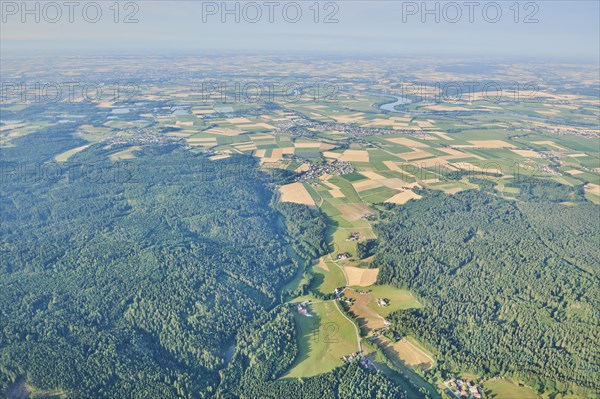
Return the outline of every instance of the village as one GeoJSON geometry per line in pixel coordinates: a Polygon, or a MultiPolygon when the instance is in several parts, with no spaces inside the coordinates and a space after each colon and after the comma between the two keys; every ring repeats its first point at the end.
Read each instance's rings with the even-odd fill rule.
{"type": "MultiPolygon", "coordinates": [[[[356,170],[350,163],[336,160],[332,162],[317,163],[319,164],[310,163],[310,169],[302,173],[297,177],[296,181],[302,182],[306,180],[315,179],[323,175],[344,175],[352,173],[356,170]]],[[[305,160],[304,162],[306,163],[310,162],[305,160]]]]}
{"type": "Polygon", "coordinates": [[[483,388],[479,386],[474,382],[467,379],[456,379],[455,377],[451,377],[450,379],[444,382],[444,384],[448,389],[456,398],[461,399],[467,398],[471,399],[473,398],[477,399],[482,398],[483,388]]]}
{"type": "Polygon", "coordinates": [[[412,129],[384,129],[359,126],[341,123],[321,122],[299,118],[277,124],[277,134],[286,133],[294,134],[302,136],[313,136],[315,131],[338,131],[355,137],[381,135],[408,134],[415,136],[426,136],[425,133],[412,129]]]}

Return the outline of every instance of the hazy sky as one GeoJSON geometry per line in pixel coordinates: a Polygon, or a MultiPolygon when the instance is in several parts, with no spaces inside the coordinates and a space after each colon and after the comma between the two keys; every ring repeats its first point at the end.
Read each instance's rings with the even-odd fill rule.
{"type": "Polygon", "coordinates": [[[377,54],[383,53],[400,55],[415,54],[441,55],[558,57],[598,62],[600,43],[599,19],[600,15],[599,1],[485,1],[427,2],[424,7],[434,11],[426,15],[422,1],[366,1],[346,0],[331,2],[322,1],[315,8],[314,1],[232,2],[181,1],[177,0],[165,1],[146,0],[120,3],[118,17],[115,12],[114,1],[81,1],[72,10],[73,23],[69,21],[69,8],[60,0],[50,5],[48,1],[30,2],[26,7],[33,13],[26,13],[19,1],[1,1],[2,16],[1,33],[1,48],[4,55],[26,51],[62,54],[91,52],[100,53],[118,52],[123,53],[151,52],[157,53],[224,50],[231,51],[303,52],[377,54]],[[136,23],[124,23],[125,17],[132,13],[136,23]],[[325,23],[325,16],[332,14],[332,23],[325,23]],[[97,17],[98,7],[103,14],[97,17]],[[227,15],[225,7],[233,12],[227,15]],[[320,11],[315,22],[317,7],[320,11]]]}

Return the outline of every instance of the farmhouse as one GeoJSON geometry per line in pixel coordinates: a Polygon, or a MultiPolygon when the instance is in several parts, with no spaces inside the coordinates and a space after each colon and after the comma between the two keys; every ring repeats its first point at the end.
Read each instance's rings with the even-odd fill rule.
{"type": "Polygon", "coordinates": [[[309,301],[305,301],[297,305],[297,309],[298,313],[304,316],[311,317],[313,316],[308,312],[308,304],[310,304],[310,302],[309,301]]]}
{"type": "Polygon", "coordinates": [[[359,363],[362,368],[376,370],[376,368],[372,361],[367,358],[368,357],[362,356],[359,362],[359,363]]]}
{"type": "Polygon", "coordinates": [[[366,213],[362,216],[364,219],[371,220],[375,220],[376,218],[375,214],[373,213],[366,213]]]}
{"type": "Polygon", "coordinates": [[[383,307],[387,307],[389,304],[389,300],[386,298],[377,298],[377,302],[378,306],[383,307]]]}
{"type": "Polygon", "coordinates": [[[455,397],[460,399],[465,398],[471,398],[480,399],[482,396],[483,389],[472,381],[457,379],[451,377],[450,379],[444,382],[444,384],[448,389],[455,397]]]}
{"type": "Polygon", "coordinates": [[[351,232],[347,240],[350,241],[356,241],[360,240],[360,233],[356,232],[351,232]]]}

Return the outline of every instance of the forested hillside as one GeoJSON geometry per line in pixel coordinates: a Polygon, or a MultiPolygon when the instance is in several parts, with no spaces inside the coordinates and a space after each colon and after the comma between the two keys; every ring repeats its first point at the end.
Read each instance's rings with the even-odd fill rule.
{"type": "Polygon", "coordinates": [[[598,389],[600,325],[600,291],[598,280],[600,226],[598,222],[600,207],[583,200],[569,207],[559,203],[578,196],[577,189],[560,188],[553,196],[537,195],[543,182],[526,191],[530,202],[510,201],[480,191],[465,191],[452,196],[427,191],[424,198],[401,207],[387,206],[382,215],[384,219],[377,229],[379,238],[374,264],[381,267],[379,282],[410,288],[423,300],[424,308],[397,312],[391,316],[397,329],[404,333],[414,334],[439,354],[439,368],[448,371],[471,371],[487,375],[511,375],[529,383],[539,391],[574,391],[593,396],[598,389]]]}
{"type": "Polygon", "coordinates": [[[141,147],[130,160],[115,162],[108,156],[128,146],[96,144],[60,164],[52,160],[57,154],[86,143],[73,137],[69,125],[33,133],[25,139],[16,139],[14,147],[2,149],[2,163],[0,305],[0,392],[4,392],[17,381],[37,390],[53,390],[72,398],[190,398],[213,397],[217,394],[261,398],[302,392],[306,398],[337,397],[400,397],[400,389],[380,375],[370,374],[354,365],[302,382],[277,380],[297,355],[294,323],[288,308],[281,304],[281,287],[295,275],[304,262],[324,253],[325,220],[321,214],[298,204],[278,204],[275,210],[269,176],[258,169],[255,159],[244,155],[214,162],[175,143],[141,147]]]}
{"type": "MultiPolygon", "coordinates": [[[[274,304],[278,287],[294,274],[296,267],[280,244],[285,232],[277,230],[277,215],[268,205],[271,195],[250,157],[224,160],[209,168],[210,161],[200,156],[192,156],[173,145],[141,151],[125,175],[119,179],[112,173],[117,169],[99,145],[69,161],[73,164],[92,165],[102,175],[70,177],[21,179],[15,176],[4,181],[2,203],[2,267],[1,324],[2,388],[18,376],[26,375],[28,384],[42,388],[61,388],[76,397],[127,397],[132,392],[145,397],[166,397],[189,396],[196,392],[210,393],[218,383],[217,370],[224,365],[223,352],[235,337],[235,331],[274,304]]],[[[19,152],[28,150],[42,162],[44,154],[34,154],[46,147],[24,146],[3,150],[3,162],[24,158],[19,152]]],[[[60,143],[61,131],[54,130],[32,136],[30,140],[44,141],[46,135],[52,136],[52,143],[60,143]]]]}

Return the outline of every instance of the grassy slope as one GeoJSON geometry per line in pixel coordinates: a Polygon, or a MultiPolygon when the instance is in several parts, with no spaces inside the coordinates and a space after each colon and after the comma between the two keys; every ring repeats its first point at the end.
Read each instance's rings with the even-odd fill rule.
{"type": "Polygon", "coordinates": [[[309,307],[313,317],[306,317],[294,312],[298,335],[299,354],[288,373],[282,378],[298,378],[312,376],[330,371],[343,363],[340,357],[354,352],[358,349],[354,326],[337,309],[333,301],[315,303],[309,307]]]}

